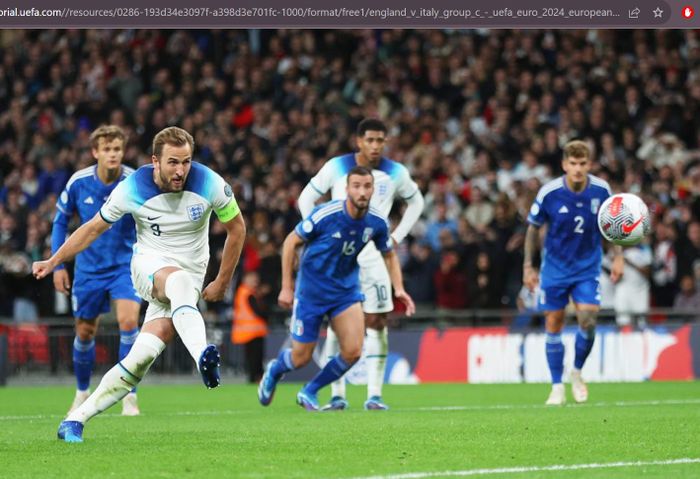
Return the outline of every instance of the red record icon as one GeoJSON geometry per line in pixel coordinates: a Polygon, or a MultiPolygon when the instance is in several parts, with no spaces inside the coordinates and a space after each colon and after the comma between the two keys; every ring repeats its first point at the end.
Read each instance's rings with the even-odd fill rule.
{"type": "Polygon", "coordinates": [[[682,14],[683,18],[688,19],[689,19],[693,18],[694,14],[694,10],[691,6],[687,5],[682,8],[682,14]]]}

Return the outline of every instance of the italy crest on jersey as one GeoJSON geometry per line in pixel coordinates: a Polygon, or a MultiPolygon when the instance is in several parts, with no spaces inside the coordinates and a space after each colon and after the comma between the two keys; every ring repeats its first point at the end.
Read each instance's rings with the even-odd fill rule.
{"type": "Polygon", "coordinates": [[[198,204],[192,205],[187,206],[188,215],[191,221],[196,221],[202,218],[204,212],[204,208],[203,204],[199,203],[198,204]]]}
{"type": "Polygon", "coordinates": [[[370,239],[372,235],[373,231],[373,228],[369,227],[366,227],[363,232],[362,238],[362,242],[365,243],[367,243],[370,239]]]}
{"type": "Polygon", "coordinates": [[[592,198],[591,201],[591,211],[593,214],[597,214],[600,204],[600,199],[598,198],[592,198]]]}

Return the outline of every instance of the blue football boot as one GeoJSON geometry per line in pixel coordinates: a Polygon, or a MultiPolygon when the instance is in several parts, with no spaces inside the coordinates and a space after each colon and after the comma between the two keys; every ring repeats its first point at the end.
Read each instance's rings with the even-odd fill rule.
{"type": "Polygon", "coordinates": [[[302,407],[308,411],[319,411],[319,405],[318,400],[316,395],[309,392],[303,389],[297,394],[297,403],[302,407]]]}
{"type": "Polygon", "coordinates": [[[389,406],[385,404],[382,400],[380,396],[371,396],[364,404],[364,410],[388,410],[389,406]]]}
{"type": "Polygon", "coordinates": [[[258,387],[258,398],[261,405],[268,406],[272,401],[275,391],[277,383],[283,376],[275,378],[271,372],[272,367],[277,363],[277,359],[274,359],[269,362],[262,377],[258,387]]]}
{"type": "Polygon", "coordinates": [[[335,396],[331,398],[330,402],[321,408],[321,411],[339,411],[344,410],[349,408],[349,403],[346,399],[339,396],[335,396]]]}
{"type": "Polygon", "coordinates": [[[68,443],[82,443],[83,441],[82,437],[84,425],[83,423],[76,421],[65,421],[65,420],[60,423],[57,434],[58,439],[62,440],[68,443]]]}
{"type": "Polygon", "coordinates": [[[216,346],[212,344],[210,344],[203,350],[198,363],[200,373],[205,386],[209,389],[217,388],[220,384],[220,354],[216,346]]]}

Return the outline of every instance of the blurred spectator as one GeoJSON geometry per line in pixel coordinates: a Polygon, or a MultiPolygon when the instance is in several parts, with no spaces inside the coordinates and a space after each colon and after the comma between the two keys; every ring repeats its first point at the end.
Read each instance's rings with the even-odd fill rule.
{"type": "Polygon", "coordinates": [[[677,259],[674,245],[675,239],[675,233],[673,227],[661,222],[655,225],[655,233],[656,245],[653,253],[652,272],[652,290],[655,301],[655,305],[659,307],[671,307],[673,303],[676,290],[677,259]]]}
{"type": "Polygon", "coordinates": [[[700,292],[693,277],[689,275],[681,276],[680,283],[680,289],[675,298],[673,304],[673,308],[685,313],[693,313],[696,317],[700,311],[700,292]]]}
{"type": "Polygon", "coordinates": [[[646,244],[642,243],[638,245],[624,248],[623,252],[625,265],[622,278],[615,285],[615,297],[614,302],[617,324],[622,327],[632,325],[633,319],[636,319],[639,325],[646,325],[646,318],[650,305],[650,284],[649,277],[652,261],[652,253],[650,247],[646,244]]]}
{"type": "Polygon", "coordinates": [[[435,205],[435,219],[428,222],[426,232],[426,239],[433,251],[440,252],[443,247],[443,243],[452,244],[456,239],[458,230],[456,220],[447,218],[447,208],[444,202],[440,202],[435,205]]]}
{"type": "Polygon", "coordinates": [[[436,303],[438,308],[447,309],[463,309],[469,306],[468,298],[467,275],[459,266],[460,260],[457,251],[448,249],[441,252],[439,269],[435,273],[436,303]]]}
{"type": "Polygon", "coordinates": [[[406,291],[410,294],[416,304],[435,304],[435,294],[436,296],[434,279],[438,266],[438,262],[428,243],[424,241],[412,243],[410,250],[411,254],[403,269],[404,282],[406,291]]]}

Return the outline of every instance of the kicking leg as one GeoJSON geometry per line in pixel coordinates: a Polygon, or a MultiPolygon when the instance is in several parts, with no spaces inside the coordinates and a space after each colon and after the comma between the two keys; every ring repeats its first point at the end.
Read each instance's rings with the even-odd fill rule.
{"type": "Polygon", "coordinates": [[[155,273],[152,295],[160,301],[170,303],[173,325],[185,346],[194,360],[207,388],[214,388],[220,385],[219,367],[220,363],[220,355],[215,345],[206,343],[206,333],[204,320],[197,307],[199,292],[192,276],[187,272],[174,267],[165,267],[155,273]]]}

